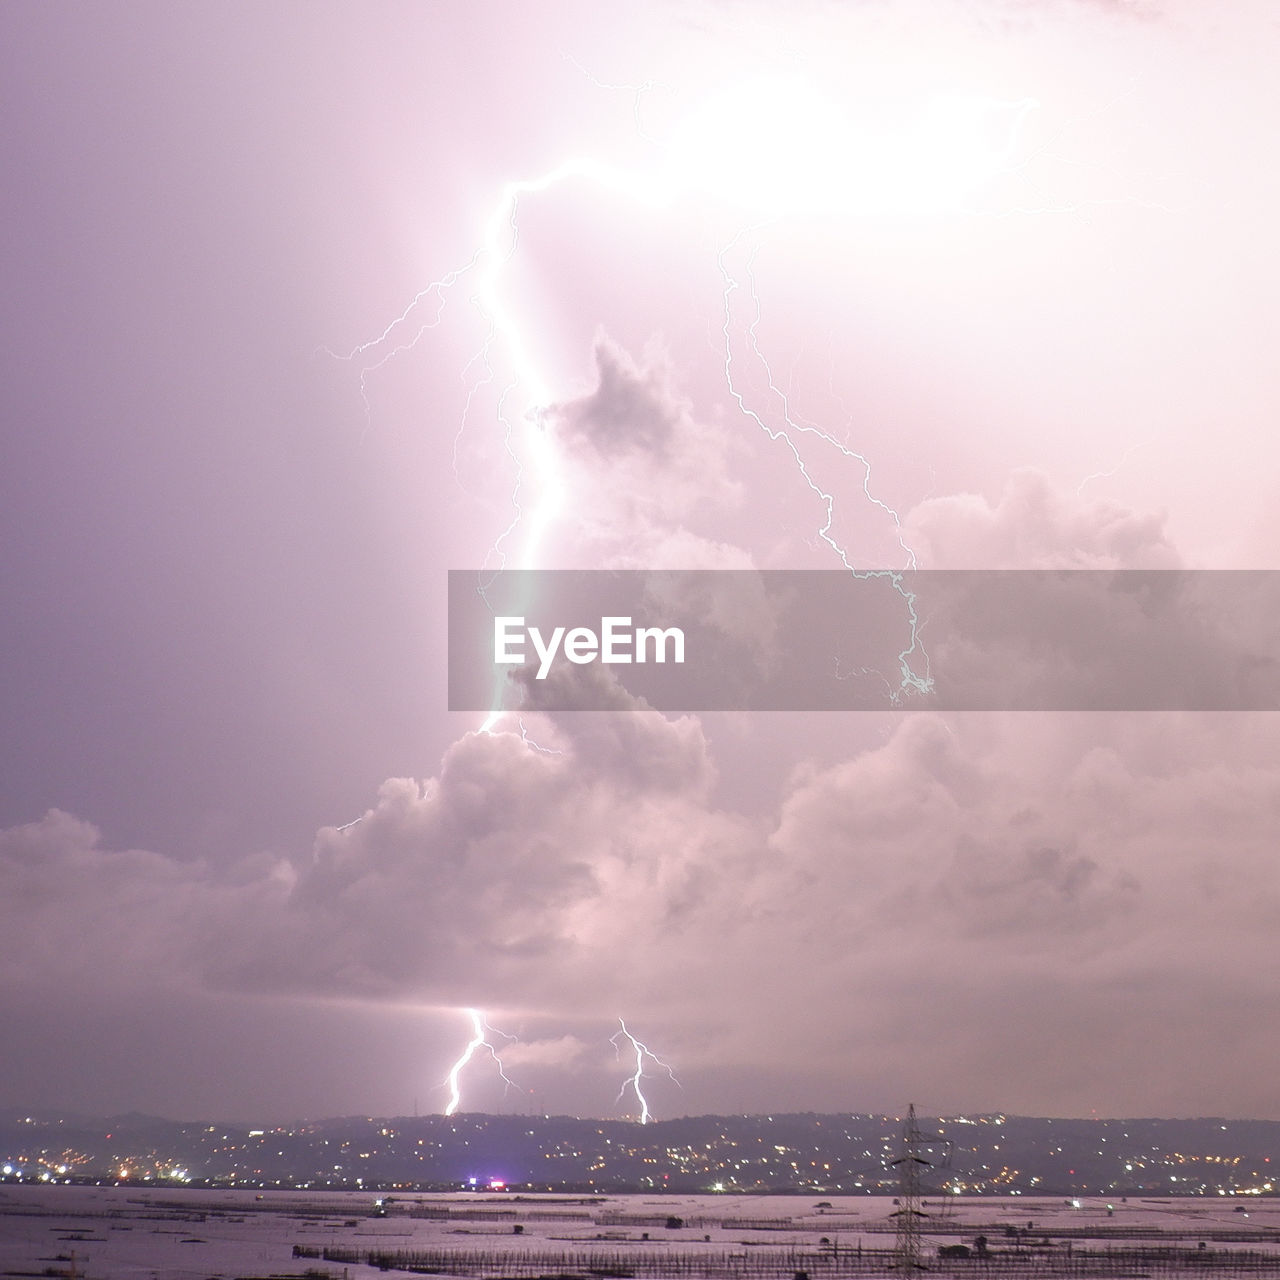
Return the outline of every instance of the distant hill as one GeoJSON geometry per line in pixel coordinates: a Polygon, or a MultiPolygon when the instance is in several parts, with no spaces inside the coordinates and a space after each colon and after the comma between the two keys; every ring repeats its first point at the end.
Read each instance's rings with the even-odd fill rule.
{"type": "MultiPolygon", "coordinates": [[[[200,1182],[252,1186],[403,1188],[515,1187],[572,1191],[658,1190],[888,1194],[896,1189],[902,1119],[864,1114],[687,1117],[641,1124],[629,1121],[477,1114],[389,1118],[345,1117],[274,1127],[174,1121],[137,1114],[100,1118],[10,1108],[0,1112],[0,1171],[5,1178],[200,1182]]],[[[925,1193],[1084,1195],[1274,1194],[1280,1162],[1280,1122],[1216,1119],[1067,1119],[974,1115],[918,1119],[930,1143],[925,1193]]]]}

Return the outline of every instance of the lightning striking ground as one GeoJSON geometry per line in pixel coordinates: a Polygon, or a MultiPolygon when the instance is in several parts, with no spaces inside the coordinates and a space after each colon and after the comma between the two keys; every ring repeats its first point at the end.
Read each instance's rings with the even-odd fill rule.
{"type": "MultiPolygon", "coordinates": [[[[596,87],[631,91],[636,134],[659,152],[659,162],[650,172],[630,172],[587,158],[567,158],[529,177],[504,183],[479,227],[469,257],[459,253],[459,265],[422,288],[381,333],[338,357],[357,367],[366,428],[373,417],[368,388],[375,373],[438,330],[464,282],[472,287],[467,300],[480,324],[479,342],[458,373],[466,393],[452,439],[452,474],[463,490],[458,458],[485,397],[506,463],[506,503],[481,568],[539,568],[550,529],[564,504],[564,467],[544,419],[556,399],[553,380],[536,350],[538,327],[511,302],[506,273],[521,247],[521,212],[529,202],[567,184],[582,184],[660,212],[679,196],[736,208],[736,233],[716,236],[722,297],[723,378],[727,394],[743,418],[788,455],[818,509],[817,539],[845,570],[858,576],[888,576],[904,600],[908,635],[898,656],[897,686],[885,679],[894,700],[926,692],[932,685],[916,600],[901,575],[917,565],[898,512],[873,485],[871,459],[793,408],[793,395],[778,384],[760,337],[763,304],[754,269],[761,230],[810,213],[883,216],[919,198],[929,210],[974,215],[963,199],[997,171],[1013,172],[1021,129],[1036,103],[997,104],[1008,126],[1001,146],[980,155],[952,130],[935,139],[922,127],[895,158],[893,139],[880,149],[889,158],[878,172],[875,148],[854,152],[870,169],[829,164],[849,140],[818,115],[769,125],[765,142],[783,137],[792,154],[778,153],[779,172],[772,172],[769,148],[757,149],[750,128],[723,135],[715,131],[741,115],[735,109],[703,115],[662,142],[645,129],[641,104],[658,82],[609,86],[578,67],[596,87]],[[888,521],[902,556],[902,569],[871,570],[837,533],[837,490],[815,474],[813,450],[834,450],[878,518],[888,521]],[[750,369],[759,371],[768,390],[754,403],[744,386],[750,369]],[[940,177],[927,169],[940,156],[940,177]],[[948,203],[947,190],[962,193],[948,203]]],[[[443,1081],[450,1095],[444,1114],[453,1116],[461,1104],[461,1076],[478,1054],[488,1051],[506,1087],[513,1087],[492,1037],[502,1037],[476,1009],[466,1009],[473,1035],[443,1081]]],[[[644,1089],[647,1066],[676,1074],[620,1021],[611,1041],[620,1058],[625,1044],[636,1060],[617,1097],[633,1092],[644,1124],[652,1117],[644,1089]]],[[[480,731],[490,732],[509,713],[497,693],[480,731]]],[[[1074,212],[1042,201],[1038,209],[1010,208],[1004,213],[1074,212]]],[[[520,722],[520,737],[531,752],[556,753],[533,740],[520,722]]],[[[977,104],[969,113],[975,119],[992,104],[977,104]]],[[[859,668],[852,676],[880,675],[859,668]]]]}
{"type": "Polygon", "coordinates": [[[506,1075],[498,1049],[488,1038],[490,1034],[512,1041],[516,1038],[492,1027],[479,1010],[467,1009],[466,1013],[472,1024],[472,1038],[449,1072],[444,1082],[449,1091],[450,1096],[444,1112],[445,1116],[453,1116],[461,1104],[460,1076],[479,1050],[488,1050],[506,1089],[515,1088],[514,1082],[506,1075]]]}
{"type": "Polygon", "coordinates": [[[639,1123],[646,1124],[652,1116],[642,1086],[646,1059],[666,1071],[670,1079],[679,1086],[679,1082],[672,1068],[655,1054],[629,1031],[623,1018],[619,1017],[620,1029],[610,1039],[620,1058],[622,1049],[621,1042],[624,1038],[635,1052],[635,1072],[625,1080],[617,1096],[617,1102],[621,1102],[629,1088],[633,1091],[640,1108],[639,1123]]]}

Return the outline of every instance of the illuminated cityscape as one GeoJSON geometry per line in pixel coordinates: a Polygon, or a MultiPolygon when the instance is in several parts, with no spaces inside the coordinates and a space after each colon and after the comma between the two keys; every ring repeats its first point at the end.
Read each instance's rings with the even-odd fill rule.
{"type": "MultiPolygon", "coordinates": [[[[802,1192],[873,1195],[894,1193],[901,1119],[864,1115],[707,1116],[639,1123],[560,1117],[462,1114],[393,1119],[345,1118],[267,1128],[186,1124],[135,1116],[96,1121],[25,1116],[0,1121],[0,1171],[6,1181],[158,1183],[255,1187],[475,1189],[523,1188],[540,1191],[802,1192]]],[[[1218,1120],[1072,1120],[983,1115],[921,1121],[925,1142],[932,1145],[926,1188],[931,1195],[1071,1195],[1266,1196],[1276,1193],[1272,1164],[1280,1162],[1280,1123],[1218,1120]]]]}

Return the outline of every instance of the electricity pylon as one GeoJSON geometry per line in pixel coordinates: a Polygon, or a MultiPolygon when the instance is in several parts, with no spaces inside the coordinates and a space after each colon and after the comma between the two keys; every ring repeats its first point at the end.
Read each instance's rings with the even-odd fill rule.
{"type": "Polygon", "coordinates": [[[923,1145],[916,1123],[915,1106],[911,1103],[903,1130],[902,1153],[893,1163],[899,1170],[899,1206],[896,1211],[897,1225],[895,1248],[895,1269],[901,1274],[910,1274],[925,1269],[921,1254],[921,1231],[920,1220],[924,1215],[920,1207],[920,1177],[922,1169],[930,1167],[930,1162],[918,1154],[923,1145]]]}

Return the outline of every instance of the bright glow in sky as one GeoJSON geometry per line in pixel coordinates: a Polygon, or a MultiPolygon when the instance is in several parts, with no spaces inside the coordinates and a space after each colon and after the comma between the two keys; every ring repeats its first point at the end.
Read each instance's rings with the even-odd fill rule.
{"type": "Polygon", "coordinates": [[[676,185],[723,197],[739,207],[745,217],[818,214],[845,216],[935,215],[963,210],[987,181],[1016,161],[1019,126],[1035,101],[1005,102],[977,97],[937,96],[911,102],[885,100],[850,103],[832,99],[804,80],[757,79],[730,84],[697,107],[677,128],[669,146],[669,163],[676,185]]]}

